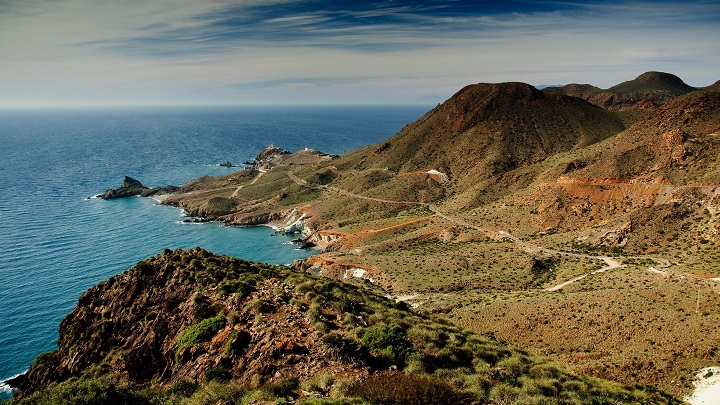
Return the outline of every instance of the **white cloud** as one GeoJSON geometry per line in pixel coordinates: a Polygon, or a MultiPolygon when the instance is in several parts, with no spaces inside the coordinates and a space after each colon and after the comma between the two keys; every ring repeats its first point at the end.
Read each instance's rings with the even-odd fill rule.
{"type": "MultiPolygon", "coordinates": [[[[720,65],[720,30],[717,1],[685,7],[666,3],[650,8],[633,3],[615,4],[596,3],[571,12],[519,13],[431,18],[405,8],[367,11],[341,17],[349,20],[367,18],[362,24],[333,21],[333,14],[322,10],[262,17],[253,23],[248,13],[248,26],[223,24],[227,7],[240,17],[267,1],[250,2],[170,0],[121,2],[85,0],[21,1],[0,4],[0,106],[55,104],[122,104],[263,103],[409,102],[429,94],[450,95],[466,84],[482,81],[524,81],[535,84],[546,83],[587,82],[606,88],[651,69],[675,72],[693,86],[708,85],[718,79],[716,66],[720,65]],[[232,87],[239,83],[284,83],[264,88],[232,87]],[[387,17],[387,22],[377,23],[375,17],[387,17]]],[[[290,1],[276,1],[277,10],[290,1]]]]}

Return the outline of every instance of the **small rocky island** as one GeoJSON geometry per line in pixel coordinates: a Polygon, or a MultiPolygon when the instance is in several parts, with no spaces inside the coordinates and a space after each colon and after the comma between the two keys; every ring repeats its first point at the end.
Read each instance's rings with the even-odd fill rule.
{"type": "Polygon", "coordinates": [[[116,189],[108,189],[98,197],[105,200],[122,198],[134,196],[140,196],[149,197],[160,194],[167,194],[176,192],[180,187],[169,185],[162,187],[150,188],[145,186],[139,181],[128,176],[125,176],[121,186],[116,189]]]}

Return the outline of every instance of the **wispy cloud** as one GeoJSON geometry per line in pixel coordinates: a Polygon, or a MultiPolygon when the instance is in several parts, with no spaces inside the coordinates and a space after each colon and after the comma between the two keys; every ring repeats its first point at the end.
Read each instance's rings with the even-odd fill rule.
{"type": "Polygon", "coordinates": [[[45,102],[93,102],[218,103],[273,102],[269,95],[286,102],[282,91],[289,91],[300,102],[342,101],[343,92],[352,91],[357,102],[416,100],[426,94],[450,94],[467,82],[517,80],[535,83],[582,81],[608,86],[648,70],[670,70],[698,86],[714,82],[720,55],[720,0],[700,1],[555,1],[511,0],[506,2],[457,0],[411,2],[387,0],[356,1],[240,0],[167,0],[120,2],[88,0],[0,0],[0,105],[45,102]]]}

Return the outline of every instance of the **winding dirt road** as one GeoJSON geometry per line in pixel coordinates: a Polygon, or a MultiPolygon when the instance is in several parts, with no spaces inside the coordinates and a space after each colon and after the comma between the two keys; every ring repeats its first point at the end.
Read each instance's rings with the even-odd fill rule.
{"type": "Polygon", "coordinates": [[[621,259],[648,259],[658,263],[657,268],[666,269],[672,265],[667,259],[641,256],[631,257],[612,257],[604,255],[594,255],[546,248],[528,243],[502,230],[498,231],[473,224],[451,217],[437,209],[433,204],[414,201],[405,201],[391,200],[365,196],[327,185],[318,185],[309,183],[288,171],[287,174],[296,184],[307,187],[331,191],[350,197],[383,203],[402,205],[414,205],[426,207],[437,216],[455,224],[486,233],[514,243],[529,252],[540,252],[577,258],[602,261],[607,265],[592,272],[581,275],[551,287],[546,288],[545,291],[556,292],[571,284],[581,280],[591,275],[622,267],[621,259]]]}
{"type": "MultiPolygon", "coordinates": [[[[262,171],[247,185],[252,185],[256,183],[263,175],[266,172],[262,172],[262,171]]],[[[239,186],[238,186],[231,196],[231,198],[235,198],[239,192],[245,185],[241,185],[239,186]]]]}

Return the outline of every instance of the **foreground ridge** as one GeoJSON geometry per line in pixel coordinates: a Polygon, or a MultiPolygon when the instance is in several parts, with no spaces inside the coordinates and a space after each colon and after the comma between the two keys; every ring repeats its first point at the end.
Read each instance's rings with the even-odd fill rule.
{"type": "Polygon", "coordinates": [[[187,396],[193,402],[212,396],[222,404],[256,400],[318,403],[316,398],[355,398],[354,403],[504,403],[511,400],[526,403],[561,397],[565,403],[590,403],[608,401],[629,404],[658,404],[679,403],[667,395],[591,378],[517,349],[490,336],[472,334],[437,318],[411,313],[405,304],[387,300],[361,288],[299,273],[286,268],[247,262],[198,249],[166,251],[87,291],[60,326],[59,350],[38,357],[22,383],[15,403],[52,403],[62,397],[66,401],[90,401],[101,396],[115,403],[173,403],[187,396]]]}

